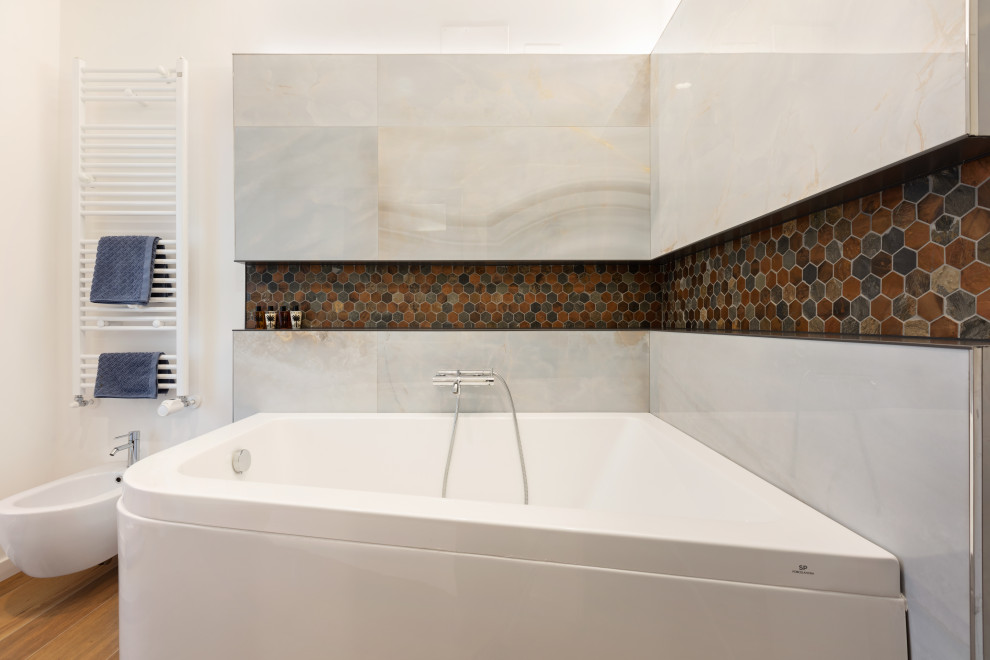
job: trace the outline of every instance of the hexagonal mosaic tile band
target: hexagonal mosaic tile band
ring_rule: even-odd
[[[986,157],[854,200],[661,265],[662,328],[781,331],[990,339],[990,159]]]
[[[253,330],[256,305],[299,303],[305,328],[368,328],[385,329],[408,328],[601,328],[606,329],[649,328],[652,320],[660,319],[660,287],[649,262],[633,263],[531,264],[488,265],[470,264],[377,263],[361,264],[248,264],[246,270],[246,328]]]

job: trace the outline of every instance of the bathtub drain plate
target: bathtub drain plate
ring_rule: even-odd
[[[232,468],[235,473],[242,474],[250,468],[251,464],[251,455],[249,451],[245,449],[241,449],[239,450],[235,450],[232,455]]]

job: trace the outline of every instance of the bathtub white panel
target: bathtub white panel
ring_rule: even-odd
[[[650,166],[648,128],[510,127],[388,127],[379,131],[379,258],[386,260],[502,259],[507,260],[610,259],[649,259],[650,225]]]
[[[377,344],[373,333],[359,332],[292,332],[272,331],[268,332],[235,332],[233,339],[233,416],[235,420],[260,412],[296,412],[375,411],[377,394]]]
[[[235,129],[235,259],[248,261],[373,259],[377,257],[377,219],[378,141],[376,128],[330,127],[309,128],[287,127],[241,127]]]
[[[961,0],[880,0],[866,3],[847,0],[825,3],[809,0],[740,3],[729,0],[684,0],[654,49],[651,64],[656,93],[652,109],[656,199],[653,206],[653,256],[659,256],[967,134],[967,97],[966,12],[968,3]]]
[[[652,331],[652,412],[767,480],[895,554],[902,561],[904,592],[908,599],[912,659],[963,660],[969,657],[969,415],[970,351],[958,349]]]
[[[377,57],[373,55],[300,55],[234,54],[233,61],[234,126],[375,126],[377,122]]]
[[[647,331],[586,331],[572,330],[551,332],[539,330],[485,331],[444,331],[379,331],[379,412],[444,412],[453,410],[454,401],[450,390],[432,385],[431,377],[439,369],[495,369],[508,381],[518,411],[596,411],[635,412],[649,410],[649,339]],[[494,412],[510,410],[503,387],[488,387],[466,387],[462,389],[461,406],[464,411]]]
[[[640,55],[380,55],[379,60],[379,117],[382,126],[649,126],[648,72],[649,57]]]
[[[693,660],[731,657],[735,660],[906,660],[903,600],[758,586],[557,564],[152,521],[121,511],[120,601],[141,605],[121,608],[120,656],[141,660],[187,657],[257,659],[278,657],[323,658],[330,648],[340,658],[402,658],[410,660],[503,660],[507,658],[630,659],[664,657]]]

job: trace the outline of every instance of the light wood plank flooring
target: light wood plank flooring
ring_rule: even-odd
[[[63,577],[43,579],[32,578],[20,573],[0,582],[0,657],[4,660],[108,660],[118,658],[118,599],[117,562],[116,557],[106,564]]]

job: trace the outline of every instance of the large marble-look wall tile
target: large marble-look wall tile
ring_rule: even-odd
[[[380,129],[379,258],[387,260],[483,260],[648,259],[650,238],[649,128],[459,127],[392,127]]]
[[[234,126],[375,126],[377,122],[377,55],[279,55],[250,54],[233,56]]]
[[[655,59],[659,102],[655,117],[657,203],[654,212],[654,257],[666,253],[758,217],[966,134],[965,57],[963,53],[849,54],[739,53],[731,54],[665,54]]]
[[[377,406],[377,340],[373,333],[357,332],[235,332],[233,339],[233,419],[237,420],[259,412],[374,412]]]
[[[969,658],[969,480],[970,350],[959,349],[651,331],[652,394],[651,411],[731,459],[895,554],[902,563],[904,592],[908,599],[911,657],[917,660],[965,660]]]
[[[431,376],[439,369],[496,369],[509,383],[517,411],[621,411],[644,412],[649,408],[649,337],[647,331],[449,331],[379,332],[379,411],[386,412],[452,411],[454,403],[451,390],[432,385]],[[461,409],[465,411],[503,412],[510,409],[503,387],[481,387],[462,388]]]
[[[382,126],[649,126],[648,55],[381,55],[379,74],[379,118]]]
[[[378,255],[377,216],[378,150],[377,129],[372,127],[240,127],[235,129],[235,259],[248,261],[353,260],[375,259]]]

